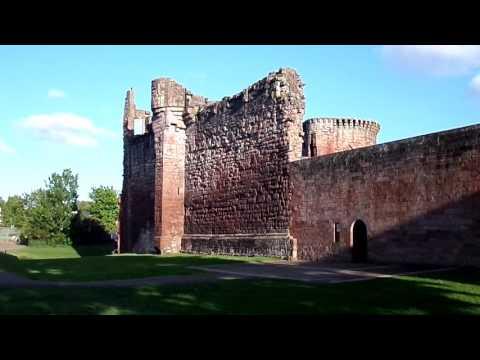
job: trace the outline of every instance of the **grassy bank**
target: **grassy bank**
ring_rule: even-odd
[[[109,253],[104,247],[95,247],[75,248],[67,246],[57,247],[28,247],[20,250],[14,251],[9,254],[0,254],[0,270],[9,271],[36,280],[88,281],[139,278],[168,275],[190,275],[199,272],[186,268],[190,265],[205,265],[235,263],[256,263],[273,261],[269,258],[202,256],[184,254],[168,256],[142,255],[101,255]]]
[[[258,280],[235,280],[191,286],[175,286],[151,287],[136,289],[55,289],[1,290],[0,295],[0,314],[177,314],[181,315],[202,314],[278,315],[295,314],[344,315],[351,314],[374,315],[480,315],[480,270],[457,270],[446,273],[437,273],[433,276],[402,277],[398,279],[381,279],[364,282],[316,285],[284,281]]]

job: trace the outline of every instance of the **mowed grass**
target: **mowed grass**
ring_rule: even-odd
[[[480,269],[465,268],[453,271],[415,276],[337,284],[312,284],[290,281],[257,279],[243,280],[229,280],[191,285],[175,285],[135,288],[38,288],[24,289],[0,288],[0,314],[79,314],[102,315],[108,314],[135,315],[229,315],[410,315],[480,315]],[[91,247],[85,248],[58,247],[52,248],[31,247],[16,251],[11,255],[0,254],[0,269],[15,272],[33,279],[83,281],[135,278],[166,275],[183,275],[195,273],[187,266],[237,263],[257,263],[272,262],[271,258],[180,255],[168,256],[136,255],[108,255],[109,249]]]
[[[480,269],[463,269],[434,275],[371,280],[363,282],[315,285],[297,282],[274,280],[233,280],[193,285],[133,288],[90,289],[84,288],[54,289],[0,289],[0,314],[90,314],[94,315],[115,314],[131,315],[144,314],[175,315],[314,315],[480,315]]]
[[[10,253],[21,259],[29,260],[40,259],[50,259],[73,258],[79,258],[83,256],[98,256],[109,255],[111,252],[111,246],[85,246],[77,248],[70,246],[60,246],[50,247],[44,246],[46,247],[25,247],[18,250],[10,251]]]
[[[82,281],[110,280],[140,278],[170,275],[192,275],[201,271],[189,269],[188,266],[195,265],[205,265],[235,263],[257,263],[273,261],[272,258],[238,257],[201,256],[184,254],[171,256],[141,255],[103,255],[109,253],[109,250],[101,247],[93,247],[75,248],[67,246],[60,246],[56,247],[28,247],[17,251],[13,251],[9,254],[0,254],[0,270],[14,272],[20,275],[36,280]]]

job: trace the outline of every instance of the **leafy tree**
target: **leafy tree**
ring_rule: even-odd
[[[88,209],[90,216],[102,226],[107,233],[112,233],[116,232],[117,226],[117,221],[119,213],[118,196],[117,192],[112,187],[100,186],[98,187],[93,187],[89,195],[92,201]]]
[[[66,169],[60,174],[55,173],[51,175],[46,183],[46,189],[40,189],[30,194],[26,199],[27,209],[27,222],[23,234],[29,241],[34,240],[41,240],[50,245],[62,244],[66,245],[71,243],[70,236],[72,221],[77,209],[78,187],[78,175],[74,175],[70,169]]]
[[[110,244],[112,241],[110,236],[98,222],[90,217],[86,212],[80,210],[75,216],[72,222],[71,233],[72,245],[77,246],[91,245],[98,244]]]
[[[85,214],[87,216],[89,213],[89,209],[92,203],[91,201],[79,201],[77,206],[78,208],[79,213]]]
[[[54,227],[55,220],[52,220],[52,215],[49,211],[49,205],[46,192],[44,189],[39,189],[34,191],[26,196],[26,223],[22,232],[22,238],[28,241],[37,241],[39,240],[44,241],[48,244],[56,242],[56,239],[51,238],[52,233],[55,233]]]
[[[70,169],[64,169],[61,175],[54,172],[49,178],[46,184],[47,188],[47,195],[53,203],[59,206],[62,205],[69,209],[72,211],[77,211],[78,189],[78,175],[74,175]]]
[[[2,214],[3,209],[5,202],[1,196],[0,199],[0,226],[3,225]]]
[[[25,225],[26,219],[26,208],[25,197],[16,195],[14,196],[10,196],[7,200],[2,206],[2,221],[5,226],[14,226],[20,229]]]

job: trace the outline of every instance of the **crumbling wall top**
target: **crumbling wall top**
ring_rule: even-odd
[[[278,71],[269,73],[268,76],[256,82],[237,94],[231,96],[227,96],[216,102],[207,102],[205,106],[200,109],[201,119],[206,119],[217,114],[226,112],[233,113],[243,108],[244,105],[260,97],[266,102],[271,101],[279,103],[289,101],[296,101],[302,104],[297,112],[303,116],[304,106],[304,98],[302,89],[304,85],[301,81],[299,76],[294,69],[286,68],[280,68]]]
[[[154,115],[158,114],[164,107],[176,108],[183,111],[186,108],[197,106],[202,106],[208,103],[204,97],[194,95],[188,90],[174,80],[166,77],[156,79],[152,80],[151,97],[151,103],[152,111]]]

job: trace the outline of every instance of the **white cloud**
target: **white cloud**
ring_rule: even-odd
[[[57,89],[51,89],[49,90],[48,91],[48,98],[64,98],[66,95],[64,91]]]
[[[105,129],[95,127],[92,121],[85,117],[71,113],[54,113],[50,114],[40,114],[30,116],[22,120],[21,125],[24,129],[29,129],[42,138],[53,141],[70,145],[92,147],[97,145],[98,138],[104,136],[111,137],[115,137],[114,133]]]
[[[473,77],[470,83],[470,87],[473,92],[478,95],[480,95],[480,73]]]
[[[0,152],[6,153],[9,154],[14,154],[16,150],[9,146],[0,139]]]
[[[468,73],[480,67],[480,45],[391,45],[382,47],[383,54],[390,60],[397,64],[402,66],[436,75],[459,75]]]

